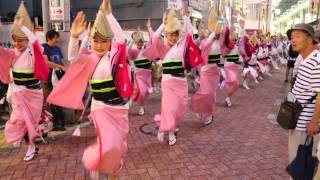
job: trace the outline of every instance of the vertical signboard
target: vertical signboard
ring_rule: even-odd
[[[65,29],[65,23],[63,22],[67,21],[65,19],[65,6],[64,8],[65,3],[64,0],[49,0],[49,8],[50,14],[51,28],[56,30],[59,31],[64,31]]]
[[[181,9],[182,1],[183,0],[168,0],[168,8],[170,9],[174,9],[178,10]]]

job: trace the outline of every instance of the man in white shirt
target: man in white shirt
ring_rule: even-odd
[[[306,139],[308,135],[314,137],[314,141],[313,154],[316,155],[316,146],[319,139],[318,135],[319,130],[320,110],[320,52],[316,49],[317,39],[316,39],[313,27],[307,24],[301,23],[303,24],[298,24],[288,31],[287,34],[290,40],[292,45],[292,49],[300,54],[299,59],[299,64],[295,82],[293,88],[291,92],[299,103],[303,104],[303,109],[299,116],[297,124],[295,129],[289,131],[289,141],[288,145],[289,153],[289,162],[293,161],[296,156],[297,151],[299,144],[304,144]]]

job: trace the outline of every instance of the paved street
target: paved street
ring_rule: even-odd
[[[222,92],[218,92],[218,102],[215,114],[215,122],[206,128],[189,110],[185,115],[185,120],[180,127],[177,144],[172,147],[158,143],[155,136],[143,134],[140,130],[148,127],[140,128],[145,124],[151,123],[154,115],[160,111],[160,95],[154,95],[146,105],[146,115],[142,117],[137,116],[138,109],[137,105],[130,111],[130,133],[128,137],[129,152],[125,160],[125,165],[120,174],[120,180],[133,179],[193,179],[197,180],[206,179],[238,180],[242,179],[281,180],[289,178],[285,171],[287,163],[287,136],[286,131],[281,129],[278,125],[272,123],[274,104],[278,104],[279,94],[283,86],[283,73],[274,73],[272,78],[268,78],[253,90],[247,91],[240,89],[233,99],[234,106],[230,108],[224,107],[223,102],[224,96]],[[95,141],[95,132],[92,125],[82,129],[82,137],[71,137],[72,129],[65,134],[55,134],[55,141],[48,145],[39,143],[40,153],[33,161],[26,163],[22,161],[26,148],[25,144],[22,148],[14,149],[3,141],[3,132],[0,133],[0,179],[22,179],[43,179],[47,180],[70,179],[89,179],[88,173],[84,170],[81,160],[84,148]]]

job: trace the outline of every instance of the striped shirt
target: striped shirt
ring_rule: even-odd
[[[296,130],[305,131],[308,125],[312,118],[313,114],[315,110],[315,99],[311,103],[310,100],[317,95],[316,94],[320,92],[320,51],[314,50],[306,59],[301,61],[300,65],[298,68],[298,72],[294,86],[292,92],[295,96],[297,101],[302,104],[303,108],[301,113],[298,119]]]

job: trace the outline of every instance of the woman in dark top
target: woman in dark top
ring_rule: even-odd
[[[290,44],[287,51],[287,61],[286,76],[285,82],[288,82],[288,78],[291,71],[291,77],[292,75],[294,66],[296,58],[298,57],[299,53],[292,50],[292,46]]]

